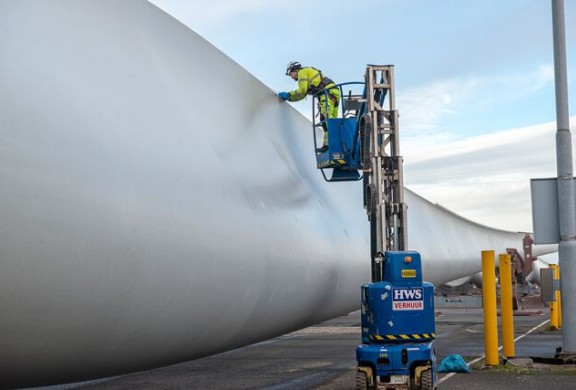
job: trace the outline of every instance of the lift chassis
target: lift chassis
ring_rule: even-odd
[[[398,114],[395,107],[394,78],[394,66],[368,65],[365,77],[366,109],[359,122],[363,164],[364,202],[371,228],[371,260],[372,282],[362,286],[361,302],[362,344],[358,346],[356,352],[358,364],[356,377],[357,389],[412,389],[431,390],[436,388],[437,369],[433,341],[435,337],[434,300],[434,286],[423,280],[420,253],[407,250],[407,207],[404,201],[402,158],[399,151]]]
[[[317,132],[328,131],[328,149],[316,155],[317,165],[328,182],[339,181],[362,180],[364,188],[364,204],[370,224],[371,248],[371,282],[361,287],[361,302],[362,344],[358,346],[356,352],[358,364],[356,374],[357,389],[390,389],[431,390],[436,388],[437,369],[433,342],[435,338],[434,299],[434,287],[423,279],[420,253],[407,250],[407,207],[404,201],[402,158],[399,151],[398,116],[395,106],[394,81],[394,67],[390,65],[368,65],[364,82],[349,82],[328,88],[340,88],[342,117],[315,119],[313,126],[316,146]],[[342,89],[359,85],[365,87],[362,94],[347,92]],[[328,169],[332,169],[332,176],[325,174]],[[321,101],[328,102],[328,96]]]

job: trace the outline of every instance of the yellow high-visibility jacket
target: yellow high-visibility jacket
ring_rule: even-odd
[[[322,75],[320,71],[312,67],[307,67],[299,69],[298,73],[298,87],[296,90],[289,92],[289,101],[293,102],[301,100],[308,94],[313,95],[331,85],[335,85],[333,81]]]

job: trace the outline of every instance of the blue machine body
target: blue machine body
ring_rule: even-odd
[[[434,301],[434,288],[432,284],[422,280],[421,269],[421,258],[418,252],[385,252],[384,275],[385,281],[367,284],[362,287],[362,342],[367,343],[374,341],[399,342],[405,342],[410,340],[419,342],[433,340],[435,336]]]
[[[371,283],[362,286],[362,312],[361,316],[362,332],[362,344],[356,349],[357,359],[360,366],[369,366],[378,377],[387,378],[391,375],[403,375],[414,376],[414,369],[418,366],[431,366],[434,384],[436,380],[436,360],[433,345],[435,337],[434,298],[434,288],[432,284],[422,280],[421,256],[417,251],[390,251],[385,253],[383,268],[384,272],[384,281]]]
[[[351,117],[349,118],[332,118],[325,121],[328,131],[328,143],[329,147],[328,151],[316,155],[318,168],[335,168],[346,169],[356,172],[359,178],[358,170],[361,169],[359,158],[359,142],[357,137],[358,117]]]
[[[337,118],[332,118],[316,120],[317,99],[319,95],[315,97],[313,105],[314,121],[313,127],[315,131],[328,130],[328,151],[316,154],[317,168],[322,170],[324,177],[327,181],[350,181],[359,180],[363,177],[359,172],[362,168],[360,153],[359,119],[365,110],[365,105],[358,100],[365,95],[365,90],[360,94],[352,95],[351,89],[347,95],[345,88],[364,88],[364,82],[350,82],[335,85],[329,89],[336,88],[340,89],[341,99],[339,106],[341,110],[341,116]],[[332,174],[329,179],[325,174],[324,169],[332,169]],[[328,102],[327,89],[320,93],[326,95],[324,102]],[[316,146],[316,134],[314,140],[315,148]]]
[[[429,342],[428,343],[402,344],[362,344],[357,347],[356,354],[358,362],[371,362],[375,369],[375,375],[380,376],[403,375],[410,375],[416,365],[423,364],[429,364],[433,367],[436,367],[436,358],[433,349],[433,343]],[[436,381],[435,374],[435,370],[432,370],[433,382]]]

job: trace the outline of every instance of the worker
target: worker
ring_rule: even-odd
[[[294,102],[304,99],[306,95],[314,95],[318,96],[320,117],[324,131],[323,146],[316,149],[316,153],[322,153],[328,151],[328,133],[325,120],[328,118],[336,118],[338,115],[338,107],[340,99],[340,91],[338,87],[325,89],[336,84],[329,78],[324,76],[321,71],[312,67],[302,67],[300,63],[296,61],[292,61],[287,64],[286,74],[294,80],[298,82],[298,88],[290,92],[281,92],[277,94],[282,100]]]

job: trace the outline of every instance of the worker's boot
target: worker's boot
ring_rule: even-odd
[[[324,145],[320,148],[317,148],[315,149],[316,153],[323,153],[327,151],[328,149],[328,145]]]

